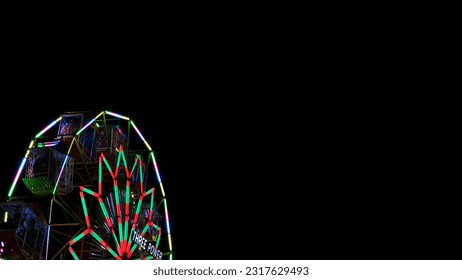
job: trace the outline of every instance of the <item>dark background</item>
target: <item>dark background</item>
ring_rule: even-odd
[[[10,34],[5,55],[0,117],[2,121],[2,148],[0,193],[5,197],[31,137],[61,114],[70,111],[108,110],[132,117],[155,152],[169,203],[174,254],[176,259],[460,259],[462,248],[458,223],[461,211],[457,190],[460,186],[458,158],[454,154],[458,124],[451,126],[447,122],[459,118],[457,111],[444,110],[453,100],[441,100],[434,95],[422,95],[420,87],[428,91],[427,82],[413,77],[395,56],[356,53],[346,48],[339,53],[335,44],[316,39],[316,44],[304,47],[302,35],[278,27],[254,25],[237,30],[229,25],[212,30],[213,22],[185,24],[164,34],[136,32],[134,28],[100,28],[90,34],[74,26],[61,33],[53,28],[48,33],[32,24]],[[164,23],[155,32],[165,30],[168,23]]]

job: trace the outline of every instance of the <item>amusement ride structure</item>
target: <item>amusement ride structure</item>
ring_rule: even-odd
[[[173,259],[172,241],[166,195],[153,151],[132,119],[110,111],[90,112],[65,112],[44,128],[32,138],[8,192],[7,199],[0,204],[0,259],[52,260],[81,259],[87,260],[106,259],[150,259],[154,260]]]

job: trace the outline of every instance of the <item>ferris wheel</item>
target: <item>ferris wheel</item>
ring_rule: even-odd
[[[8,201],[0,204],[0,240],[4,249],[0,258],[11,259],[43,259],[47,260],[60,259],[147,259],[158,260],[173,259],[173,254],[169,215],[166,196],[153,150],[131,118],[110,111],[90,112],[66,112],[50,123],[32,138],[8,193]]]

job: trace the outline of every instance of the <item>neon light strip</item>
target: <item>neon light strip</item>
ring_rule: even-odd
[[[95,192],[89,189],[85,188],[81,186],[81,188],[80,186],[81,190],[93,196],[98,197],[98,194]]]
[[[119,239],[121,244],[123,244],[123,238],[122,219],[122,215],[121,211],[119,193],[118,184],[117,180],[113,180],[114,188],[114,192],[116,203],[116,209],[119,234]]]
[[[56,180],[53,192],[53,195],[55,195],[63,171],[72,148],[75,142],[76,137],[73,137],[71,144],[69,146],[65,159],[62,164],[61,167],[59,174]]]
[[[127,117],[123,116],[119,114],[114,113],[109,111],[105,111],[105,113],[116,117],[124,119],[128,121],[130,119]]]
[[[101,153],[101,156],[105,164],[105,165],[110,173],[111,177],[115,180],[116,180],[116,177],[111,168],[103,153]]]
[[[111,230],[112,236],[113,236],[113,240],[115,241],[117,249],[120,255],[122,252],[120,249],[120,244],[117,239],[117,236],[114,229],[114,225],[113,225],[103,201],[100,197],[98,197],[98,201],[102,210],[107,224]]]
[[[71,240],[70,240],[68,244],[69,244],[69,248],[68,249],[70,253],[71,253],[75,260],[79,260],[78,256],[76,255],[74,249],[73,251],[72,245],[79,241],[81,239],[89,233],[90,233],[91,229],[87,229],[81,233]]]
[[[169,234],[170,234],[169,219],[168,211],[167,206],[167,201],[165,197],[164,200],[164,208],[166,216],[167,232]]]
[[[129,178],[127,178],[126,185],[125,204],[125,213],[124,230],[124,251],[129,249],[125,246],[127,246],[128,235],[129,217],[129,212],[130,200],[129,202],[130,196],[130,182]]]
[[[152,150],[150,146],[145,139],[134,123],[131,119],[130,122],[131,124],[138,134],[140,138],[149,150],[149,151],[153,151]]]
[[[132,176],[132,174],[136,169],[137,167],[141,167],[142,163],[141,162],[140,156],[138,155],[136,155],[135,162],[133,165],[133,166],[130,172],[130,176]]]
[[[77,242],[85,236],[92,230],[89,229],[87,229],[81,233],[74,238],[69,242],[70,247],[71,246]]]
[[[51,221],[53,210],[54,200],[54,196],[50,201],[50,207],[48,221],[47,233],[46,248],[46,255],[45,259],[48,260],[48,255],[49,243],[51,227]]]
[[[98,195],[101,196],[102,194],[102,180],[103,182],[102,175],[102,157],[100,156],[98,160]]]
[[[76,135],[78,135],[84,130],[97,119],[104,113],[104,111],[100,113],[86,124],[86,125],[77,132]]]
[[[161,237],[162,231],[162,229],[158,226],[154,224],[153,223],[153,227],[159,232],[156,242],[156,244],[155,248],[158,249]]]
[[[144,193],[145,191],[144,180],[144,176],[143,163],[140,157],[138,156],[137,155],[137,160],[139,167],[140,185],[140,194]]]
[[[56,119],[56,120],[52,122],[45,128],[37,134],[34,138],[37,138],[44,134],[46,131],[52,127],[58,122],[62,119],[61,115],[60,117]]]
[[[144,227],[141,233],[140,234],[141,237],[145,237],[144,236],[147,231],[149,227],[149,223],[147,223]]]
[[[26,155],[21,162],[20,166],[18,170],[12,185],[11,184],[10,190],[8,194],[8,197],[11,197],[12,194],[16,185],[22,170],[23,170],[24,166],[25,166],[27,154],[29,151],[26,154]]]
[[[117,177],[119,173],[120,163],[120,161],[123,156],[123,149],[122,145],[120,145],[120,149],[118,154],[117,159],[115,171],[114,177]]]
[[[157,178],[161,188],[162,196],[165,197],[165,192],[163,187],[162,182],[159,171],[157,165],[154,155],[154,153],[152,152],[150,152],[150,155],[153,161],[153,165],[156,173]]]
[[[70,248],[68,249],[71,254],[75,260],[79,260],[79,259],[72,247],[68,247]]]
[[[130,233],[130,237],[128,240],[127,249],[129,248],[132,242],[132,235],[135,230],[138,223],[139,215],[141,210],[142,202],[144,198],[144,195],[140,195],[140,196],[135,214],[133,223],[132,224],[132,228]],[[130,250],[132,253],[135,247],[131,247],[133,248]]]
[[[31,143],[30,141],[29,145],[28,149],[29,149],[33,148],[35,141],[36,140],[31,140]],[[28,150],[27,154],[30,152]]]
[[[53,192],[53,195],[55,195],[57,188],[59,184],[60,179],[62,175],[64,168],[68,159],[69,155],[67,154],[64,160],[62,165],[57,179],[55,185]]]
[[[102,199],[98,197],[98,201],[100,205],[100,207],[101,207],[105,218],[108,222],[108,226],[112,228],[113,226],[112,222],[109,217],[109,215],[106,208],[104,203]]]
[[[135,242],[131,248],[130,250],[130,254],[131,252],[132,254],[138,245],[136,242]]]
[[[87,229],[91,227],[90,221],[86,204],[84,196],[84,192],[82,191],[83,187],[81,187],[80,196],[82,205],[84,212]]]
[[[160,188],[161,188],[162,196],[165,197],[165,194],[162,182],[159,182]]]
[[[130,176],[131,178],[130,173],[128,169],[127,162],[124,152],[123,147],[121,144],[120,147],[121,152],[120,152],[122,160],[124,164],[125,168],[125,173],[128,179]],[[119,166],[119,161],[118,164]],[[136,165],[136,162],[135,163]]]
[[[138,222],[140,212],[141,212],[142,201],[144,198],[144,196],[141,196],[139,199],[136,211],[134,220],[133,224],[133,228],[134,230]]]
[[[145,191],[144,196],[150,195],[150,194],[156,189],[153,188],[149,189],[146,193]]]
[[[169,248],[172,252],[172,247],[171,234],[169,233],[166,235],[168,236]]]
[[[44,147],[52,147],[57,145],[58,143],[59,145],[59,141],[52,141],[50,142],[46,142],[44,143]]]
[[[50,225],[48,225],[47,228],[47,240],[46,238],[47,243],[45,255],[45,260],[48,260],[48,252],[49,246],[48,246],[50,235]]]
[[[149,213],[149,217],[148,219],[151,223],[152,219],[154,206],[154,191],[151,192],[150,208]],[[150,189],[153,190],[155,189]]]
[[[102,238],[98,236],[99,235],[92,230],[91,229],[91,233],[93,237],[113,255],[116,259],[121,260],[120,256],[117,255],[109,246]]]

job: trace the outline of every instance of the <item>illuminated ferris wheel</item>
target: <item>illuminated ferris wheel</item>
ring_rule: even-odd
[[[99,112],[74,112],[61,115],[33,137],[31,141],[8,193],[8,201],[0,204],[0,239],[4,253],[0,257],[7,259],[148,259],[158,260],[173,258],[169,216],[165,192],[153,151],[131,118],[108,111]]]

